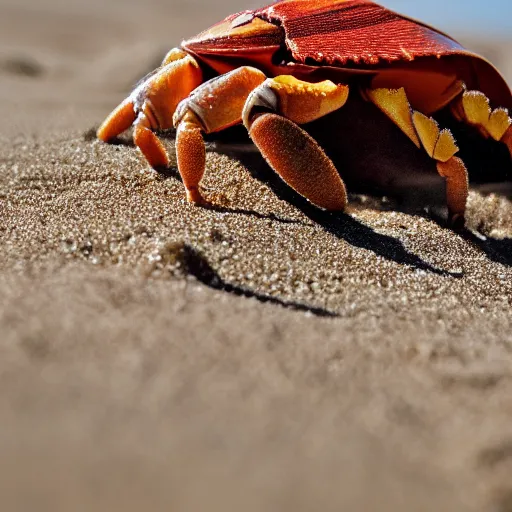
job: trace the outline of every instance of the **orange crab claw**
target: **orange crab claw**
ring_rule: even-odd
[[[345,186],[334,165],[314,139],[301,128],[287,118],[271,113],[258,114],[250,124],[249,134],[262,154],[269,164],[286,183],[316,206],[333,211],[341,211],[345,209],[347,202],[347,195]]]
[[[135,120],[136,116],[133,102],[128,98],[121,103],[118,107],[114,109],[101,125],[97,131],[97,137],[103,141],[108,142],[129,128]]]

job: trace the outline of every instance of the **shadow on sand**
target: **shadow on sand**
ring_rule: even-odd
[[[337,317],[337,314],[326,309],[292,301],[288,301],[254,291],[247,288],[229,283],[223,280],[199,251],[187,243],[183,243],[177,248],[182,269],[186,274],[194,276],[197,280],[206,286],[213,289],[223,291],[238,296],[253,298],[263,303],[269,303],[293,310],[298,311],[307,312],[322,317]]]
[[[418,256],[408,251],[400,241],[390,236],[379,233],[345,213],[339,212],[326,212],[315,207],[285,184],[269,167],[261,156],[257,154],[244,153],[231,155],[236,158],[247,168],[255,178],[266,183],[280,199],[285,200],[297,207],[311,220],[336,237],[345,241],[353,246],[371,251],[377,255],[399,264],[443,276],[457,278],[462,278],[463,274],[456,272],[451,272],[437,268],[422,259]]]
[[[254,148],[245,134],[241,137],[236,131],[235,138],[241,139],[242,143],[229,143],[232,132],[227,135],[222,133],[206,136],[208,149],[227,154],[241,162],[255,178],[267,184],[279,198],[292,204],[298,208],[313,222],[321,226],[328,232],[354,246],[372,251],[377,255],[394,262],[443,276],[457,278],[463,277],[462,273],[455,273],[434,267],[406,249],[400,241],[390,236],[378,233],[369,227],[344,213],[325,212],[315,207],[285,184],[270,168],[259,153]],[[463,229],[457,233],[465,240],[485,253],[490,260],[512,267],[512,238],[496,239],[488,237],[480,237],[468,229]],[[228,213],[252,216],[261,219],[267,219],[285,223],[308,225],[303,222],[280,217],[274,214],[263,214],[250,210],[216,206],[209,206],[212,210]],[[406,204],[393,206],[398,210],[411,214],[421,215],[435,222],[442,227],[446,227],[444,219],[438,215],[426,215],[417,208],[413,211]],[[182,180],[176,168],[158,169],[160,177]],[[112,143],[133,147],[133,143],[130,137],[124,136],[115,139]],[[495,191],[502,193],[499,183]],[[493,191],[493,184],[489,184],[488,191]],[[173,133],[167,133],[163,136],[171,137]]]

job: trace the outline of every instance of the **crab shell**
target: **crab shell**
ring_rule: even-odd
[[[398,14],[368,0],[283,0],[257,10],[247,10],[230,16],[197,36],[182,43],[183,49],[220,74],[244,65],[251,65],[261,69],[269,76],[288,74],[311,81],[319,81],[327,78],[349,84],[356,83],[369,88],[397,88],[404,87],[412,107],[428,115],[441,109],[460,93],[463,87],[481,91],[495,104],[512,110],[512,97],[509,87],[498,71],[482,57],[466,49],[449,36],[425,24]]]

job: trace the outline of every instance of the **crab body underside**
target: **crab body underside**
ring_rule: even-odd
[[[451,131],[440,126],[435,119],[440,112],[448,112],[453,122],[466,124],[478,137],[502,143],[512,156],[512,121],[507,113],[512,106],[512,94],[497,70],[483,58],[468,51],[448,36],[428,26],[395,13],[367,0],[283,0],[261,9],[235,14],[169,52],[160,67],[140,84],[109,116],[98,130],[98,138],[107,142],[134,124],[134,141],[154,168],[168,166],[167,153],[154,131],[175,127],[178,168],[190,202],[206,203],[198,188],[205,169],[204,133],[218,132],[236,124],[245,124],[251,138],[268,163],[285,182],[315,205],[330,210],[343,210],[347,202],[343,165],[348,162],[363,175],[373,165],[368,156],[393,151],[399,154],[421,154],[445,181],[449,220],[452,225],[463,225],[468,189],[468,170],[457,154],[459,148]],[[362,134],[357,160],[350,159],[350,143],[354,130]],[[386,123],[378,124],[383,117],[395,132],[399,131],[404,142],[387,144]],[[396,166],[380,166],[378,172],[382,183],[392,180]],[[344,130],[335,129],[345,108]]]

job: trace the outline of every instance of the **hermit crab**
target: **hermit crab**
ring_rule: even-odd
[[[464,48],[449,36],[421,22],[410,19],[367,0],[282,0],[262,8],[234,14],[169,52],[158,69],[151,74],[108,116],[96,133],[100,140],[110,141],[133,124],[135,144],[154,168],[169,166],[168,154],[155,132],[175,127],[177,163],[189,201],[200,204],[205,202],[198,186],[205,171],[205,147],[203,136],[243,122],[252,140],[268,163],[286,183],[316,206],[329,210],[343,210],[348,202],[342,169],[337,169],[320,144],[307,131],[308,124],[344,107],[351,98],[357,98],[388,117],[403,133],[404,143],[414,145],[424,151],[446,183],[446,201],[451,225],[463,226],[468,190],[468,172],[462,159],[457,156],[458,148],[452,132],[437,123],[435,114],[442,110],[468,126],[482,137],[504,143],[512,156],[512,122],[507,111],[512,107],[512,97],[509,87],[496,69],[482,57]]]

